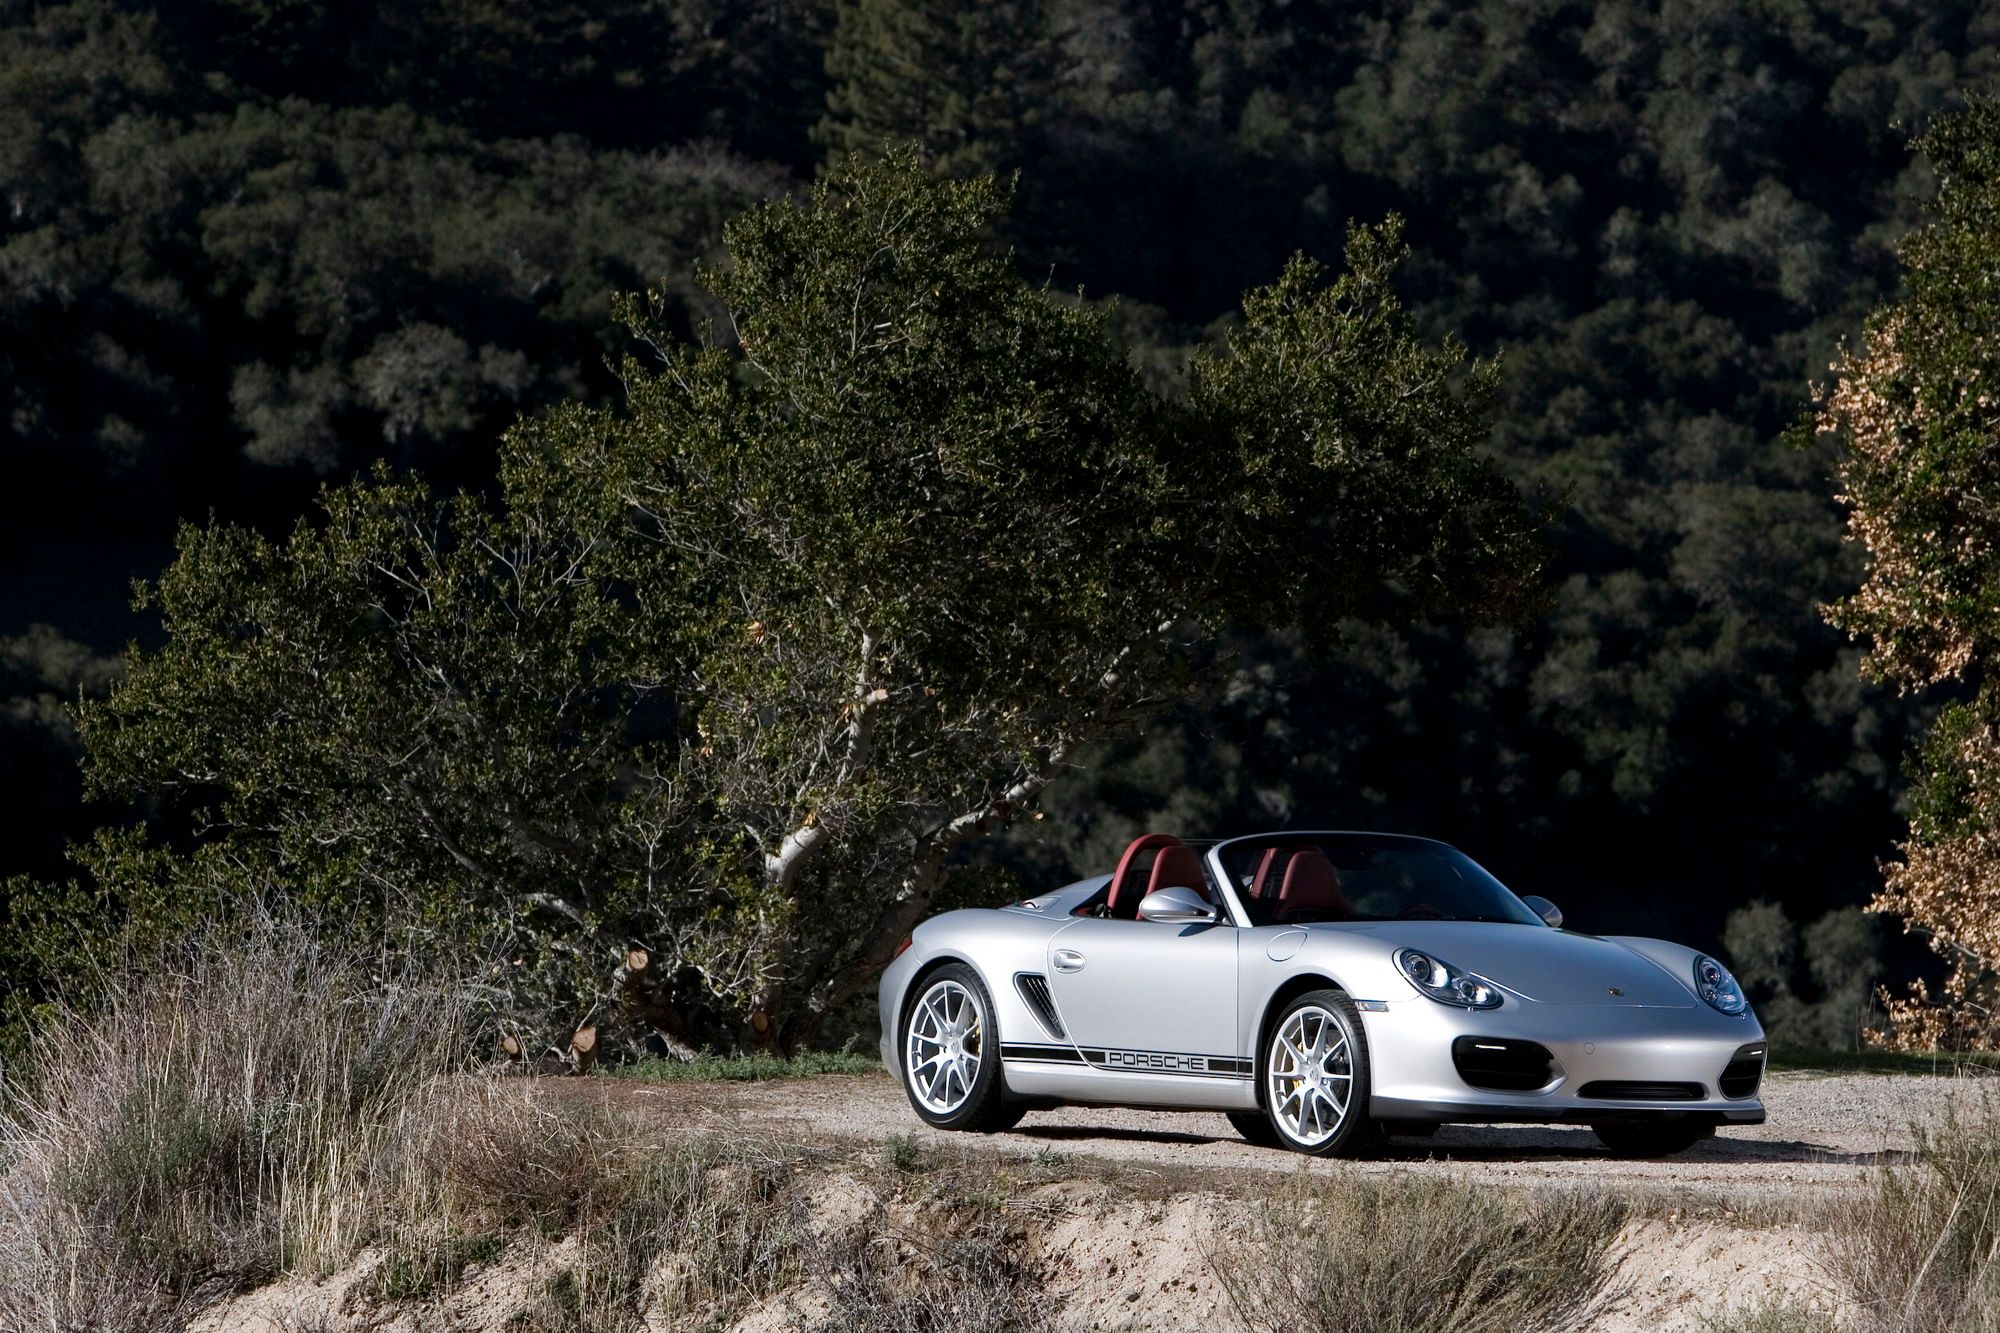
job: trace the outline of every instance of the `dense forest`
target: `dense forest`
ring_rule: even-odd
[[[302,0],[181,0],[176,5],[0,3],[1,347],[8,441],[0,458],[0,874],[63,876],[65,844],[133,811],[83,803],[66,703],[107,689],[125,641],[156,642],[157,621],[130,608],[129,584],[164,567],[178,523],[212,516],[284,533],[321,487],[384,459],[450,489],[490,490],[500,432],[524,412],[617,393],[614,291],[657,289],[669,333],[690,338],[720,313],[692,279],[730,216],[893,140],[916,140],[939,173],[1019,173],[1007,234],[1018,270],[1110,310],[1111,325],[1154,387],[1176,393],[1188,352],[1232,327],[1241,291],[1273,280],[1295,251],[1337,263],[1348,224],[1401,214],[1413,253],[1402,292],[1427,329],[1501,360],[1493,455],[1518,483],[1562,497],[1553,579],[1540,617],[1510,630],[1432,619],[1416,631],[1328,623],[1323,632],[1226,638],[1226,688],[1193,696],[1140,737],[1093,751],[1043,801],[1044,816],[967,851],[1033,878],[1095,867],[1140,828],[1199,834],[1285,825],[1385,827],[1451,838],[1520,890],[1554,897],[1578,927],[1720,940],[1728,913],[1761,898],[1760,939],[1864,901],[1901,826],[1899,769],[1922,715],[1891,691],[1862,684],[1855,650],[1819,613],[1861,578],[1833,497],[1831,452],[1796,427],[1836,351],[1896,285],[1894,242],[1920,218],[1931,184],[1909,136],[1990,80],[2000,48],[2000,5],[1844,2],[1344,4],[1028,0],[965,8],[919,0],[581,0],[530,7],[478,0],[415,7]],[[1827,985],[1782,938],[1757,974],[1773,990]],[[1866,967],[1867,931],[1841,926],[1806,937]]]

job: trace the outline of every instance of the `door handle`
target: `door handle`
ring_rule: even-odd
[[[1073,950],[1059,949],[1053,954],[1053,966],[1056,971],[1070,973],[1082,970],[1086,961],[1084,955]]]

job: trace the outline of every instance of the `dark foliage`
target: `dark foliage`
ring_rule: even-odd
[[[545,6],[197,0],[176,4],[0,1],[0,637],[0,744],[9,793],[0,870],[58,875],[63,844],[110,813],[79,808],[72,737],[52,704],[104,686],[99,659],[158,624],[126,608],[128,582],[164,566],[176,523],[213,514],[282,533],[319,485],[383,458],[421,470],[437,490],[490,487],[500,428],[552,400],[609,395],[613,289],[664,289],[669,327],[688,332],[706,313],[687,278],[730,214],[889,134],[925,142],[942,170],[1023,169],[1011,236],[1024,271],[1124,301],[1112,320],[1155,383],[1178,385],[1182,355],[1296,250],[1336,260],[1347,223],[1402,212],[1416,256],[1403,288],[1428,326],[1503,356],[1494,449],[1515,478],[1568,489],[1551,611],[1518,634],[1428,627],[1234,641],[1233,684],[1143,738],[1097,754],[1002,855],[1031,871],[1085,868],[1143,824],[1194,832],[1294,822],[1416,828],[1458,840],[1519,888],[1549,893],[1585,928],[1666,930],[1713,940],[1731,906],[1776,897],[1802,920],[1865,898],[1896,831],[1897,762],[1916,717],[1855,677],[1855,656],[1813,611],[1857,582],[1818,454],[1778,442],[1839,340],[1895,287],[1891,248],[1929,187],[1908,136],[1994,72],[2000,8],[1985,4],[1725,3],[1200,3],[1076,0],[958,8],[926,0],[574,0]]]

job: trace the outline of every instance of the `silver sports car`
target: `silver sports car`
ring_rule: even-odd
[[[1716,959],[1661,940],[1571,933],[1546,899],[1518,897],[1459,850],[1429,839],[1368,833],[1298,832],[1237,838],[1198,848],[1161,833],[1136,839],[1112,872],[1004,908],[947,912],[918,926],[880,981],[884,1063],[899,1072],[917,1114],[939,1128],[1005,1130],[1032,1108],[1077,1102],[1224,1111],[1245,1137],[1317,1155],[1356,1151],[1382,1134],[1425,1134],[1449,1122],[1578,1122],[1616,1153],[1654,1155],[1682,1151],[1723,1123],[1762,1123],[1763,1032],[1733,977]]]

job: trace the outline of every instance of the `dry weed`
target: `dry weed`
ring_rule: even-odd
[[[1499,1192],[1435,1178],[1374,1179],[1351,1173],[1302,1173],[1259,1211],[1248,1236],[1219,1240],[1210,1255],[1232,1305],[1247,1327],[1279,1333],[1545,1333],[1587,1328],[1615,1296],[1610,1285],[1624,1207],[1602,1193],[1559,1193],[1519,1203]]]

